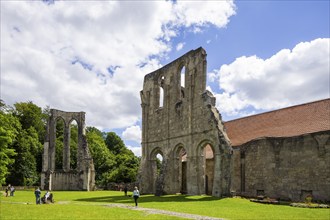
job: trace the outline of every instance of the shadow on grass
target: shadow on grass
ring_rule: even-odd
[[[221,198],[209,196],[199,196],[177,195],[168,195],[162,196],[146,195],[142,195],[139,199],[139,203],[144,203],[165,202],[188,202],[205,201],[209,201],[220,200]],[[134,201],[133,197],[125,196],[104,196],[100,197],[96,197],[77,199],[73,201],[87,202],[91,202],[110,203],[121,203],[132,204]]]

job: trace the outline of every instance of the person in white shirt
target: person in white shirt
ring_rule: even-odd
[[[45,195],[45,201],[47,204],[47,200],[50,195],[50,192],[48,190]]]
[[[137,201],[140,195],[138,188],[135,186],[133,193],[133,196],[135,203],[136,208],[138,206],[138,202]]]

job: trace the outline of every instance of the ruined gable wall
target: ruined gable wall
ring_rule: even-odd
[[[257,196],[257,190],[263,191],[265,195],[270,197],[291,200],[295,201],[304,200],[304,192],[311,191],[315,200],[330,201],[330,131],[316,133],[303,135],[295,137],[279,138],[266,138],[255,140],[240,146],[240,153],[235,152],[233,159],[234,166],[232,175],[233,179],[232,190],[239,192],[243,195],[252,197]],[[240,168],[243,163],[245,168],[242,175]],[[245,159],[241,158],[241,153],[245,153]],[[243,180],[245,189],[241,193]]]
[[[55,109],[51,109],[51,114],[48,120],[45,141],[44,145],[43,162],[41,177],[41,189],[58,190],[94,190],[95,186],[95,173],[93,161],[87,143],[85,132],[85,112],[66,112]],[[63,165],[62,169],[58,170],[55,169],[56,137],[56,123],[58,119],[63,119],[64,123],[64,129],[63,152],[62,151],[63,159]],[[77,161],[77,168],[73,170],[70,166],[70,124],[74,119],[77,123],[78,127],[78,138]]]
[[[166,193],[175,193],[180,192],[180,177],[178,177],[178,162],[177,149],[181,146],[187,151],[187,192],[190,194],[201,194],[205,193],[201,162],[202,159],[200,155],[202,147],[208,144],[212,145],[215,156],[215,169],[213,189],[213,194],[217,196],[228,194],[230,181],[230,145],[219,114],[215,107],[215,99],[211,93],[205,90],[206,84],[206,52],[201,48],[188,52],[188,53],[160,69],[145,76],[143,91],[141,91],[142,111],[142,157],[140,170],[141,180],[140,188],[143,193],[154,193],[156,188],[154,179],[155,175],[152,163],[153,157],[158,151],[162,153],[166,165],[164,173],[162,190]],[[185,66],[185,86],[181,87],[180,78],[181,80],[180,72],[183,66]],[[161,86],[164,92],[164,101],[163,106],[160,105],[161,93]]]

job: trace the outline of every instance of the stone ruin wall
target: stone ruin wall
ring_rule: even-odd
[[[43,160],[41,178],[41,188],[49,190],[94,190],[95,186],[95,173],[93,161],[88,148],[85,132],[85,112],[66,112],[54,109],[51,109],[51,114],[47,123],[46,136],[44,146]],[[58,119],[63,119],[64,123],[63,158],[62,162],[63,166],[61,170],[55,169],[56,137],[56,123]],[[78,127],[77,168],[73,170],[70,166],[70,124],[74,119],[77,123]]]
[[[283,200],[303,201],[307,194],[312,194],[314,200],[330,202],[330,130],[293,137],[279,138],[264,138],[252,141],[242,145],[235,149],[233,154],[232,189],[237,194],[252,197],[262,195]]]
[[[139,175],[141,193],[154,193],[158,195],[165,194],[184,193],[198,195],[207,193],[218,197],[230,194],[230,169],[231,147],[219,113],[215,106],[215,98],[206,88],[206,53],[204,49],[200,48],[191,51],[160,69],[145,76],[143,89],[141,93],[142,119],[142,156]],[[163,156],[162,167],[159,174],[156,173],[156,156],[159,152]],[[203,150],[205,146],[209,146],[213,152],[212,162],[207,162]],[[184,78],[184,87],[180,84]],[[184,77],[180,76],[184,69]],[[181,161],[184,156],[187,161]],[[212,175],[206,178],[207,174]]]

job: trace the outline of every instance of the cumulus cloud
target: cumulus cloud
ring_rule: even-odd
[[[229,17],[235,14],[236,7],[232,1],[178,1],[174,6],[175,15],[179,18],[175,22],[179,24],[183,25],[187,27],[193,27],[197,30],[201,30],[199,28],[206,25],[212,24],[218,27],[225,27],[229,21]]]
[[[223,92],[215,95],[217,98],[217,106],[221,112],[230,115],[244,116],[247,108],[259,110],[269,110],[312,101],[320,99],[329,98],[329,75],[330,39],[316,39],[310,42],[303,42],[296,45],[292,50],[288,49],[283,49],[268,59],[264,60],[255,56],[245,57],[245,56],[237,58],[233,63],[221,66],[220,70],[213,72],[218,74],[219,78],[219,85]]]
[[[122,136],[125,140],[129,140],[134,141],[138,143],[141,143],[141,134],[142,132],[140,126],[136,125],[134,126],[127,127],[124,131],[123,130]]]
[[[231,1],[212,2],[162,1],[144,1],[140,2],[128,1],[50,1],[46,3],[42,1],[1,1],[1,98],[8,104],[30,100],[42,107],[48,106],[66,111],[86,111],[86,124],[103,129],[123,128],[133,125],[140,120],[141,114],[139,92],[142,88],[144,75],[160,67],[160,59],[168,54],[172,49],[171,41],[181,27],[202,29],[210,24],[220,28],[226,26],[230,17],[235,14],[235,4]]]
[[[178,51],[182,50],[182,49],[184,46],[186,44],[181,42],[177,44],[176,49]]]

